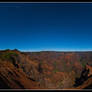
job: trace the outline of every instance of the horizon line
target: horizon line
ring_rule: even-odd
[[[92,52],[92,50],[76,50],[74,51],[74,50],[67,50],[67,51],[64,50],[60,50],[60,51],[57,50],[23,51],[22,52]],[[20,50],[21,51],[21,50]]]
[[[68,49],[64,50],[53,50],[55,49],[50,50],[46,49],[48,50],[34,50],[30,49],[32,50],[26,50],[20,49],[14,48],[16,49],[0,49],[0,51],[5,50],[17,50],[23,52],[50,52],[48,51],[55,52],[92,52],[92,50],[66,50]]]
[[[21,50],[19,51],[26,52],[51,52],[49,51],[54,52],[92,52],[92,50]]]

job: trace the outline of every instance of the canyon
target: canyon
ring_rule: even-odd
[[[32,52],[23,52],[16,49],[12,50],[6,49],[8,50],[1,50],[0,53],[0,89],[91,89],[92,87],[92,53],[91,51],[79,52],[68,52],[50,51]],[[80,83],[78,82],[79,80],[80,82]]]

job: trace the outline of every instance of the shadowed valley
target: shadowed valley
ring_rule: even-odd
[[[1,50],[0,53],[0,88],[3,89],[83,89],[92,88],[92,52],[59,52],[51,51],[33,52],[21,52],[15,49],[16,50]]]

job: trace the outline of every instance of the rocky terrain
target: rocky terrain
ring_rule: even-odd
[[[16,49],[15,50],[11,50],[7,49],[8,50],[1,50],[0,53],[0,89],[91,89],[92,87],[92,52],[59,52],[51,51],[33,52],[21,52]]]

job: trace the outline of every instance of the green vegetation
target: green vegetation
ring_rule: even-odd
[[[0,54],[0,59],[6,60],[7,58],[7,60],[11,59],[12,54],[14,56],[18,56],[18,54],[14,52],[5,52]]]
[[[53,64],[55,69],[53,71],[54,73],[58,72],[57,66],[57,62],[55,60]]]
[[[81,66],[85,67],[86,66],[86,62],[84,61],[80,63],[83,65]]]
[[[41,60],[38,66],[38,69],[39,73],[43,73],[42,64]]]
[[[55,68],[57,67],[57,62],[56,61],[53,63]]]
[[[53,72],[55,73],[60,71],[58,69],[54,69]]]
[[[80,57],[80,62],[82,65],[82,67],[86,67],[85,66],[87,62],[83,59],[85,58]]]

